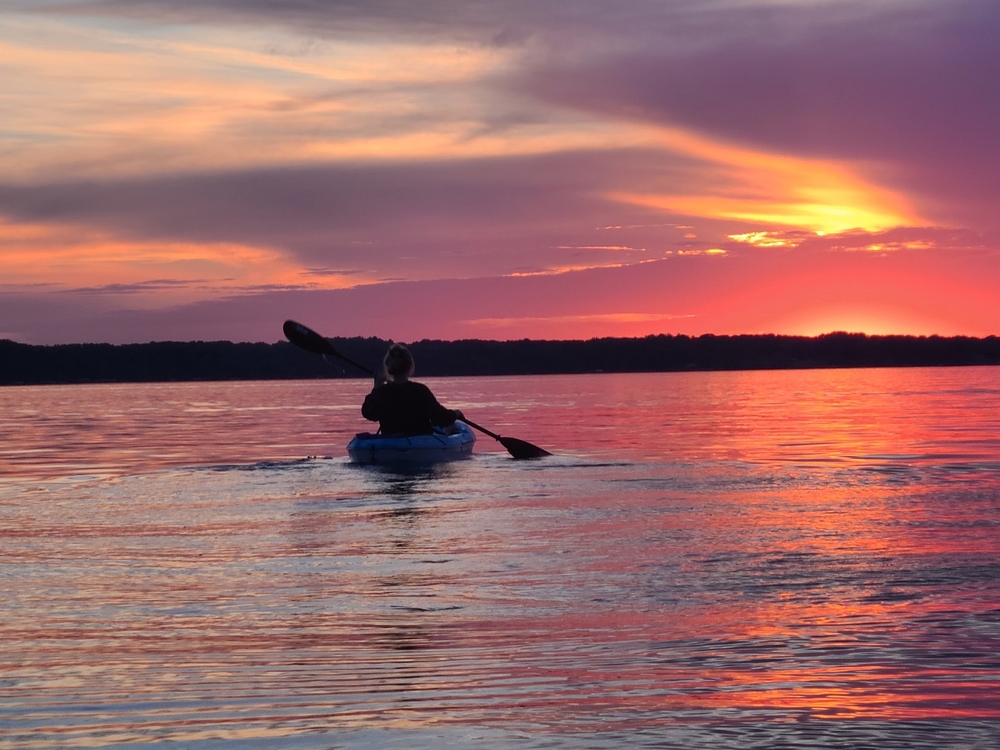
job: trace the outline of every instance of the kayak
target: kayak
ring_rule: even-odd
[[[401,463],[430,464],[470,457],[476,437],[470,426],[458,421],[453,426],[430,434],[410,436],[386,436],[370,433],[359,433],[348,443],[347,450],[352,461],[362,464],[392,464]]]

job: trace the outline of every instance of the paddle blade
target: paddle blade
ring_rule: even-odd
[[[525,441],[514,438],[506,437],[498,437],[499,441],[515,459],[528,459],[539,458],[551,455],[551,453],[539,447]]]
[[[507,437],[503,437],[475,423],[463,415],[460,419],[470,426],[499,441],[515,459],[527,459],[540,458],[544,456],[548,456],[552,454],[528,442],[514,438]]]
[[[287,320],[283,325],[283,331],[287,339],[293,344],[313,353],[337,356],[337,352],[327,340],[309,328],[292,320]]]

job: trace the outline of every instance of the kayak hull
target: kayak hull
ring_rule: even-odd
[[[464,423],[456,422],[454,428],[447,428],[448,432],[436,432],[432,434],[403,437],[392,437],[367,433],[360,433],[351,440],[347,447],[348,454],[353,462],[361,464],[431,464],[467,458],[471,455],[476,438],[473,430]]]

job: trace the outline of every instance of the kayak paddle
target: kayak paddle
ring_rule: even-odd
[[[462,416],[461,421],[493,438],[502,444],[515,459],[531,459],[551,455],[551,453],[539,447],[525,441],[514,438],[506,437],[502,437]]]
[[[283,332],[291,343],[307,351],[317,354],[335,356],[356,367],[374,378],[377,376],[374,371],[354,361],[337,351],[328,340],[306,326],[288,319],[283,325]]]
[[[374,378],[375,372],[338,352],[328,340],[303,324],[288,319],[283,325],[283,332],[291,343],[309,352],[337,357],[356,367]],[[461,421],[500,442],[514,459],[530,459],[551,455],[548,451],[525,441],[508,437],[503,437],[477,424],[462,416]]]

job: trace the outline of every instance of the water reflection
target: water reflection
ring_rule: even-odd
[[[0,686],[4,727],[0,748],[173,742],[185,747],[686,747],[992,747],[1000,725],[1000,396],[992,369],[856,373],[723,373],[700,377],[647,376],[449,381],[434,385],[450,403],[487,412],[490,425],[560,449],[555,459],[526,464],[494,452],[433,469],[407,473],[349,465],[337,453],[357,425],[308,409],[286,384],[259,384],[209,397],[179,384],[123,393],[23,391],[35,405],[0,429],[32,429],[3,449],[7,482],[0,487]],[[298,417],[265,411],[238,446],[220,418],[286,398]],[[336,383],[326,394],[329,405],[348,411],[353,393]],[[49,451],[44,442],[61,433],[93,437]],[[526,425],[509,405],[518,393],[537,419]],[[30,419],[62,410],[75,415],[61,426]],[[157,431],[170,402],[179,410]],[[317,384],[299,394],[314,404]]]

